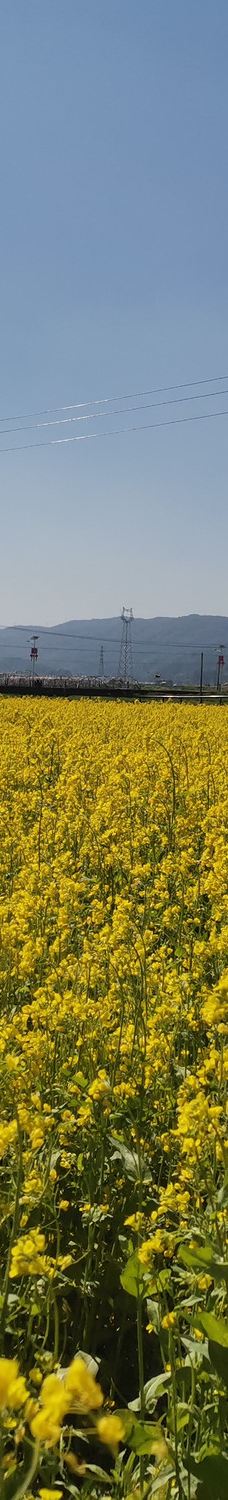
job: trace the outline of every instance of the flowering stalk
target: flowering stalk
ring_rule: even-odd
[[[21,1475],[17,1482],[17,1477],[15,1474],[15,1487],[12,1491],[12,1476],[9,1476],[10,1486],[10,1493],[9,1500],[23,1500],[34,1478],[38,1468],[40,1452],[40,1443],[37,1442],[32,1446],[31,1457],[27,1470],[26,1471],[23,1465],[23,1479]],[[7,1500],[7,1496],[9,1492],[9,1486],[7,1491],[7,1479],[2,1494],[2,1500]]]
[[[20,1195],[22,1175],[22,1138],[17,1110],[16,1111],[18,1139],[18,1164],[16,1188],[12,1228],[9,1243],[4,1286],[0,1325],[0,1352],[4,1350],[5,1329],[7,1314],[9,1287],[10,1269],[12,1249],[17,1235],[19,1217]]]

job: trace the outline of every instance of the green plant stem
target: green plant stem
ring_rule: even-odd
[[[31,1462],[26,1472],[24,1470],[23,1479],[21,1476],[18,1484],[14,1491],[13,1500],[23,1500],[23,1498],[26,1494],[35,1475],[37,1470],[39,1460],[40,1448],[40,1444],[38,1441],[32,1448]],[[7,1480],[3,1494],[2,1500],[7,1500]]]
[[[140,1408],[140,1418],[143,1422],[145,1414],[144,1375],[143,1335],[142,1312],[142,1293],[138,1284],[137,1309],[137,1338],[138,1360],[139,1382]],[[142,1166],[141,1157],[140,1130],[137,1134],[138,1163],[139,1181],[139,1211],[141,1214],[142,1208]],[[144,1459],[142,1455],[140,1458],[140,1490],[141,1496],[143,1495],[144,1473]],[[142,1100],[141,1102],[141,1114],[142,1112]]]
[[[143,1346],[142,1319],[142,1298],[139,1292],[137,1303],[137,1339],[138,1357],[139,1379],[140,1410],[140,1419],[144,1421],[145,1411],[144,1382],[144,1369]]]
[[[22,1141],[19,1123],[17,1118],[19,1156],[18,1157],[18,1167],[13,1218],[13,1219],[8,1251],[5,1276],[0,1326],[0,1347],[1,1353],[4,1349],[5,1327],[6,1324],[8,1301],[11,1257],[13,1245],[17,1235],[19,1215],[20,1196],[22,1173]]]
[[[138,1358],[139,1380],[140,1410],[140,1420],[143,1421],[145,1414],[144,1379],[143,1337],[142,1326],[142,1300],[141,1293],[138,1291],[137,1308],[137,1338]],[[144,1468],[144,1459],[142,1455],[140,1458],[140,1493],[143,1494]]]
[[[175,1355],[174,1344],[172,1334],[170,1334],[170,1360],[172,1375],[173,1408],[174,1426],[174,1435],[175,1457],[176,1478],[178,1491],[179,1500],[182,1500],[182,1490],[179,1467],[178,1444],[177,1421],[177,1399],[176,1382],[175,1359]]]
[[[188,1432],[188,1496],[188,1500],[191,1500],[191,1481],[190,1468],[191,1446],[192,1431],[193,1419],[193,1414],[195,1398],[196,1382],[196,1372],[194,1367],[192,1364],[191,1383],[191,1395],[190,1416]]]
[[[95,1226],[93,1222],[88,1228],[88,1239],[86,1259],[83,1287],[83,1294],[85,1301],[85,1312],[83,1332],[83,1344],[82,1346],[85,1351],[88,1349],[88,1345],[90,1328],[90,1324],[91,1310],[90,1303],[88,1299],[87,1288],[88,1279],[90,1278],[90,1274],[92,1270],[92,1262],[95,1234]]]
[[[57,1297],[54,1294],[53,1299],[54,1325],[54,1344],[53,1357],[55,1363],[58,1359],[59,1347],[59,1313]]]

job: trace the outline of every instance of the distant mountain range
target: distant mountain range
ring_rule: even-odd
[[[0,630],[0,673],[28,672],[30,668],[30,646],[33,633],[38,635],[38,655],[37,672],[41,674],[61,674],[74,676],[101,675],[101,649],[103,645],[104,676],[118,676],[122,628],[120,616],[106,619],[72,620],[46,629],[38,625],[8,627]],[[198,683],[200,674],[200,652],[204,651],[204,681],[215,683],[219,648],[223,645],[225,661],[224,676],[228,680],[228,617],[192,614],[175,618],[157,617],[150,619],[136,618],[132,625],[133,673],[137,680],[152,681],[156,674],[175,683]]]

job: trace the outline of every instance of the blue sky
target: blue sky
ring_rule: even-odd
[[[227,0],[128,0],[19,0],[2,0],[0,82],[1,161],[0,310],[1,345],[0,410],[1,417],[127,391],[136,391],[228,372],[227,313],[228,309],[227,100],[228,27]],[[50,623],[63,619],[117,614],[124,600],[139,615],[228,611],[227,574],[228,526],[227,488],[228,418],[66,446],[1,455],[1,535],[0,624],[35,621]],[[228,408],[228,397],[202,403],[201,409]],[[153,420],[150,411],[141,420]]]

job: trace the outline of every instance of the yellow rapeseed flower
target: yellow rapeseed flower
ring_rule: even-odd
[[[0,697],[0,970],[1,1004],[0,1069],[1,1095],[0,1154],[2,1163],[1,1206],[2,1236],[1,1283],[4,1287],[13,1222],[18,1224],[10,1254],[10,1294],[7,1311],[7,1336],[14,1360],[0,1366],[0,1402],[3,1415],[3,1451],[11,1430],[22,1442],[24,1425],[47,1449],[58,1443],[64,1426],[70,1441],[71,1412],[86,1431],[114,1421],[114,1414],[102,1411],[102,1392],[81,1354],[69,1365],[72,1331],[72,1299],[61,1290],[71,1281],[73,1303],[78,1289],[87,1324],[102,1304],[101,1321],[117,1350],[117,1384],[121,1386],[121,1355],[125,1298],[125,1275],[117,1298],[110,1295],[110,1272],[116,1258],[116,1232],[124,1266],[126,1234],[129,1230],[129,1287],[135,1292],[138,1263],[145,1279],[150,1331],[154,1325],[153,1298],[159,1296],[160,1321],[173,1332],[176,1290],[180,1338],[184,1329],[184,1304],[192,1283],[196,1329],[200,1320],[199,1307],[210,1301],[210,1276],[185,1270],[179,1255],[180,1240],[211,1243],[215,1257],[227,1259],[227,1208],[223,1193],[227,1137],[228,1019],[228,796],[227,773],[228,700],[219,711],[212,704],[78,701],[6,698]],[[30,1393],[18,1362],[27,1321],[32,1348]],[[59,1313],[67,1370],[57,1369],[57,1344]],[[216,1431],[219,1423],[217,1387],[213,1388]],[[50,1365],[54,1326],[56,1365]],[[219,1304],[219,1288],[214,1284],[215,1311]],[[166,1312],[166,1297],[172,1302],[173,1314]]]
[[[63,1494],[63,1489],[49,1488],[43,1487],[38,1490],[39,1500],[62,1500]]]
[[[18,1360],[11,1359],[0,1358],[0,1409],[8,1408],[10,1410],[16,1410],[26,1403],[28,1393],[24,1377],[20,1375]]]
[[[102,1405],[103,1401],[103,1395],[99,1383],[95,1380],[83,1358],[78,1355],[74,1359],[64,1375],[64,1389],[68,1403],[68,1409],[74,1409],[85,1412],[94,1411]]]
[[[113,1413],[113,1414],[104,1415],[97,1421],[97,1432],[101,1442],[108,1445],[113,1451],[117,1448],[119,1443],[124,1437],[124,1422],[117,1414]]]

